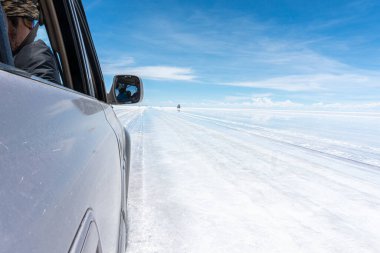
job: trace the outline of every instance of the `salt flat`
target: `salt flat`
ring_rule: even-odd
[[[133,148],[129,187],[128,212],[129,227],[128,252],[380,252],[380,115],[376,113],[341,113],[250,110],[186,109],[180,112],[169,108],[117,107],[115,111],[132,135]]]

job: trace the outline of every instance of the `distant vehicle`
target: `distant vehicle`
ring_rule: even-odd
[[[177,106],[177,111],[179,112],[181,108],[181,105],[179,103]]]
[[[137,76],[123,75],[115,76],[110,94],[106,94],[103,77],[82,4],[80,0],[40,0],[41,14],[40,22],[44,24],[60,69],[63,86],[40,79],[14,67],[3,10],[0,4],[0,99],[1,103],[0,116],[0,169],[1,173],[0,196],[0,252],[64,252],[76,253],[125,252],[127,233],[127,201],[131,144],[128,132],[122,127],[113,110],[111,104],[124,104],[141,102],[143,95],[143,84]]]

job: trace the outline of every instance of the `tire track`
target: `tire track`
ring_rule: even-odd
[[[190,118],[194,118],[202,120],[208,121],[216,125],[242,132],[262,138],[277,142],[283,144],[293,147],[301,149],[306,151],[310,151],[318,154],[343,161],[349,162],[350,163],[354,163],[360,166],[364,166],[368,168],[376,171],[380,173],[380,166],[374,164],[356,160],[354,159],[329,153],[330,152],[323,151],[316,149],[296,144],[273,137],[266,136],[258,133],[252,132],[252,130],[247,130],[248,126],[244,126],[247,128],[238,127],[234,125],[242,125],[238,123],[235,124],[231,122],[228,123],[225,121],[213,118],[210,118],[193,114],[187,113],[183,113]],[[376,153],[370,153],[377,156],[380,154]],[[269,130],[263,130],[269,133]],[[252,126],[249,128],[254,129]]]

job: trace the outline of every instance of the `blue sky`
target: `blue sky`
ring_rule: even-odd
[[[108,87],[114,74],[136,74],[143,78],[145,89],[145,104],[150,105],[172,106],[180,103],[186,106],[292,108],[322,108],[358,110],[380,110],[380,2],[376,0],[358,0],[352,1],[330,0],[311,1],[297,0],[243,0],[237,1],[217,0],[195,0],[191,1],[165,0],[160,1],[140,0],[107,1],[102,0],[83,0],[92,33]]]

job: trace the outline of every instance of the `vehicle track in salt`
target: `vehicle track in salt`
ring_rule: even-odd
[[[248,134],[258,136],[256,137],[264,138],[297,148],[317,153],[321,155],[326,156],[344,161],[347,161],[351,163],[355,163],[361,166],[364,166],[370,169],[375,170],[380,173],[380,167],[376,164],[372,164],[367,162],[359,161],[355,159],[333,154],[329,152],[316,149],[317,148],[305,147],[305,146],[289,142],[290,141],[285,141],[275,137],[266,136],[258,132],[256,128],[260,128],[260,132],[261,131],[271,134],[271,130],[267,129],[257,126],[238,123],[237,122],[227,121],[215,118],[207,117],[202,116],[191,113],[182,113],[188,117],[211,122],[217,125],[235,130],[248,133]],[[368,154],[378,157],[380,154],[374,150],[365,152]],[[339,147],[340,149],[344,149],[344,147]]]
[[[267,138],[255,135],[253,136],[261,139],[268,140],[276,144],[269,147],[274,150],[268,150],[266,147],[262,148],[252,143],[251,145],[246,139],[242,140],[233,136],[226,136],[225,132],[218,131],[193,122],[188,119],[180,117],[167,117],[171,114],[164,114],[159,117],[163,117],[167,121],[181,129],[185,133],[189,132],[194,133],[199,132],[206,133],[215,140],[223,140],[222,143],[227,143],[239,152],[233,153],[227,152],[215,145],[217,141],[208,141],[206,147],[207,152],[212,152],[217,150],[216,154],[221,157],[236,161],[244,161],[244,157],[239,155],[243,152],[248,156],[253,153],[256,160],[264,163],[268,163],[274,160],[278,163],[287,164],[315,174],[315,176],[328,180],[337,185],[342,185],[342,184],[336,181],[331,181],[337,174],[339,177],[354,178],[357,180],[377,186],[380,182],[376,177],[378,170],[367,170],[366,164],[358,163],[327,156],[327,159],[313,160],[309,158],[321,154],[313,150],[305,149],[296,145],[289,146],[306,151],[301,153],[293,153],[287,152],[286,147],[288,143]],[[361,177],[350,172],[346,167],[353,167],[353,170],[367,171],[364,173],[375,176],[369,176]],[[280,146],[281,152],[275,153],[276,147],[276,145]],[[243,131],[244,134],[252,135],[252,133]],[[197,138],[193,138],[193,142],[197,142]],[[232,128],[230,129],[240,131],[240,129]],[[338,173],[335,175],[331,175],[331,172]],[[185,129],[191,126],[192,130]],[[371,181],[372,177],[377,180]],[[231,127],[222,125],[224,127],[230,128]],[[203,145],[197,145],[200,147],[204,146],[204,142]],[[337,165],[342,168],[337,169]],[[201,140],[198,144],[202,144]],[[312,167],[311,171],[308,167]],[[345,183],[343,186],[348,186]],[[360,189],[355,190],[360,191]]]
[[[380,225],[380,179],[376,170],[369,169],[364,165],[334,158],[259,136],[204,120],[199,120],[182,113],[167,110],[147,109],[135,123],[129,125],[132,139],[139,148],[134,152],[131,169],[129,201],[129,241],[128,253],[145,252],[340,252],[376,252],[380,247],[377,230]]]

